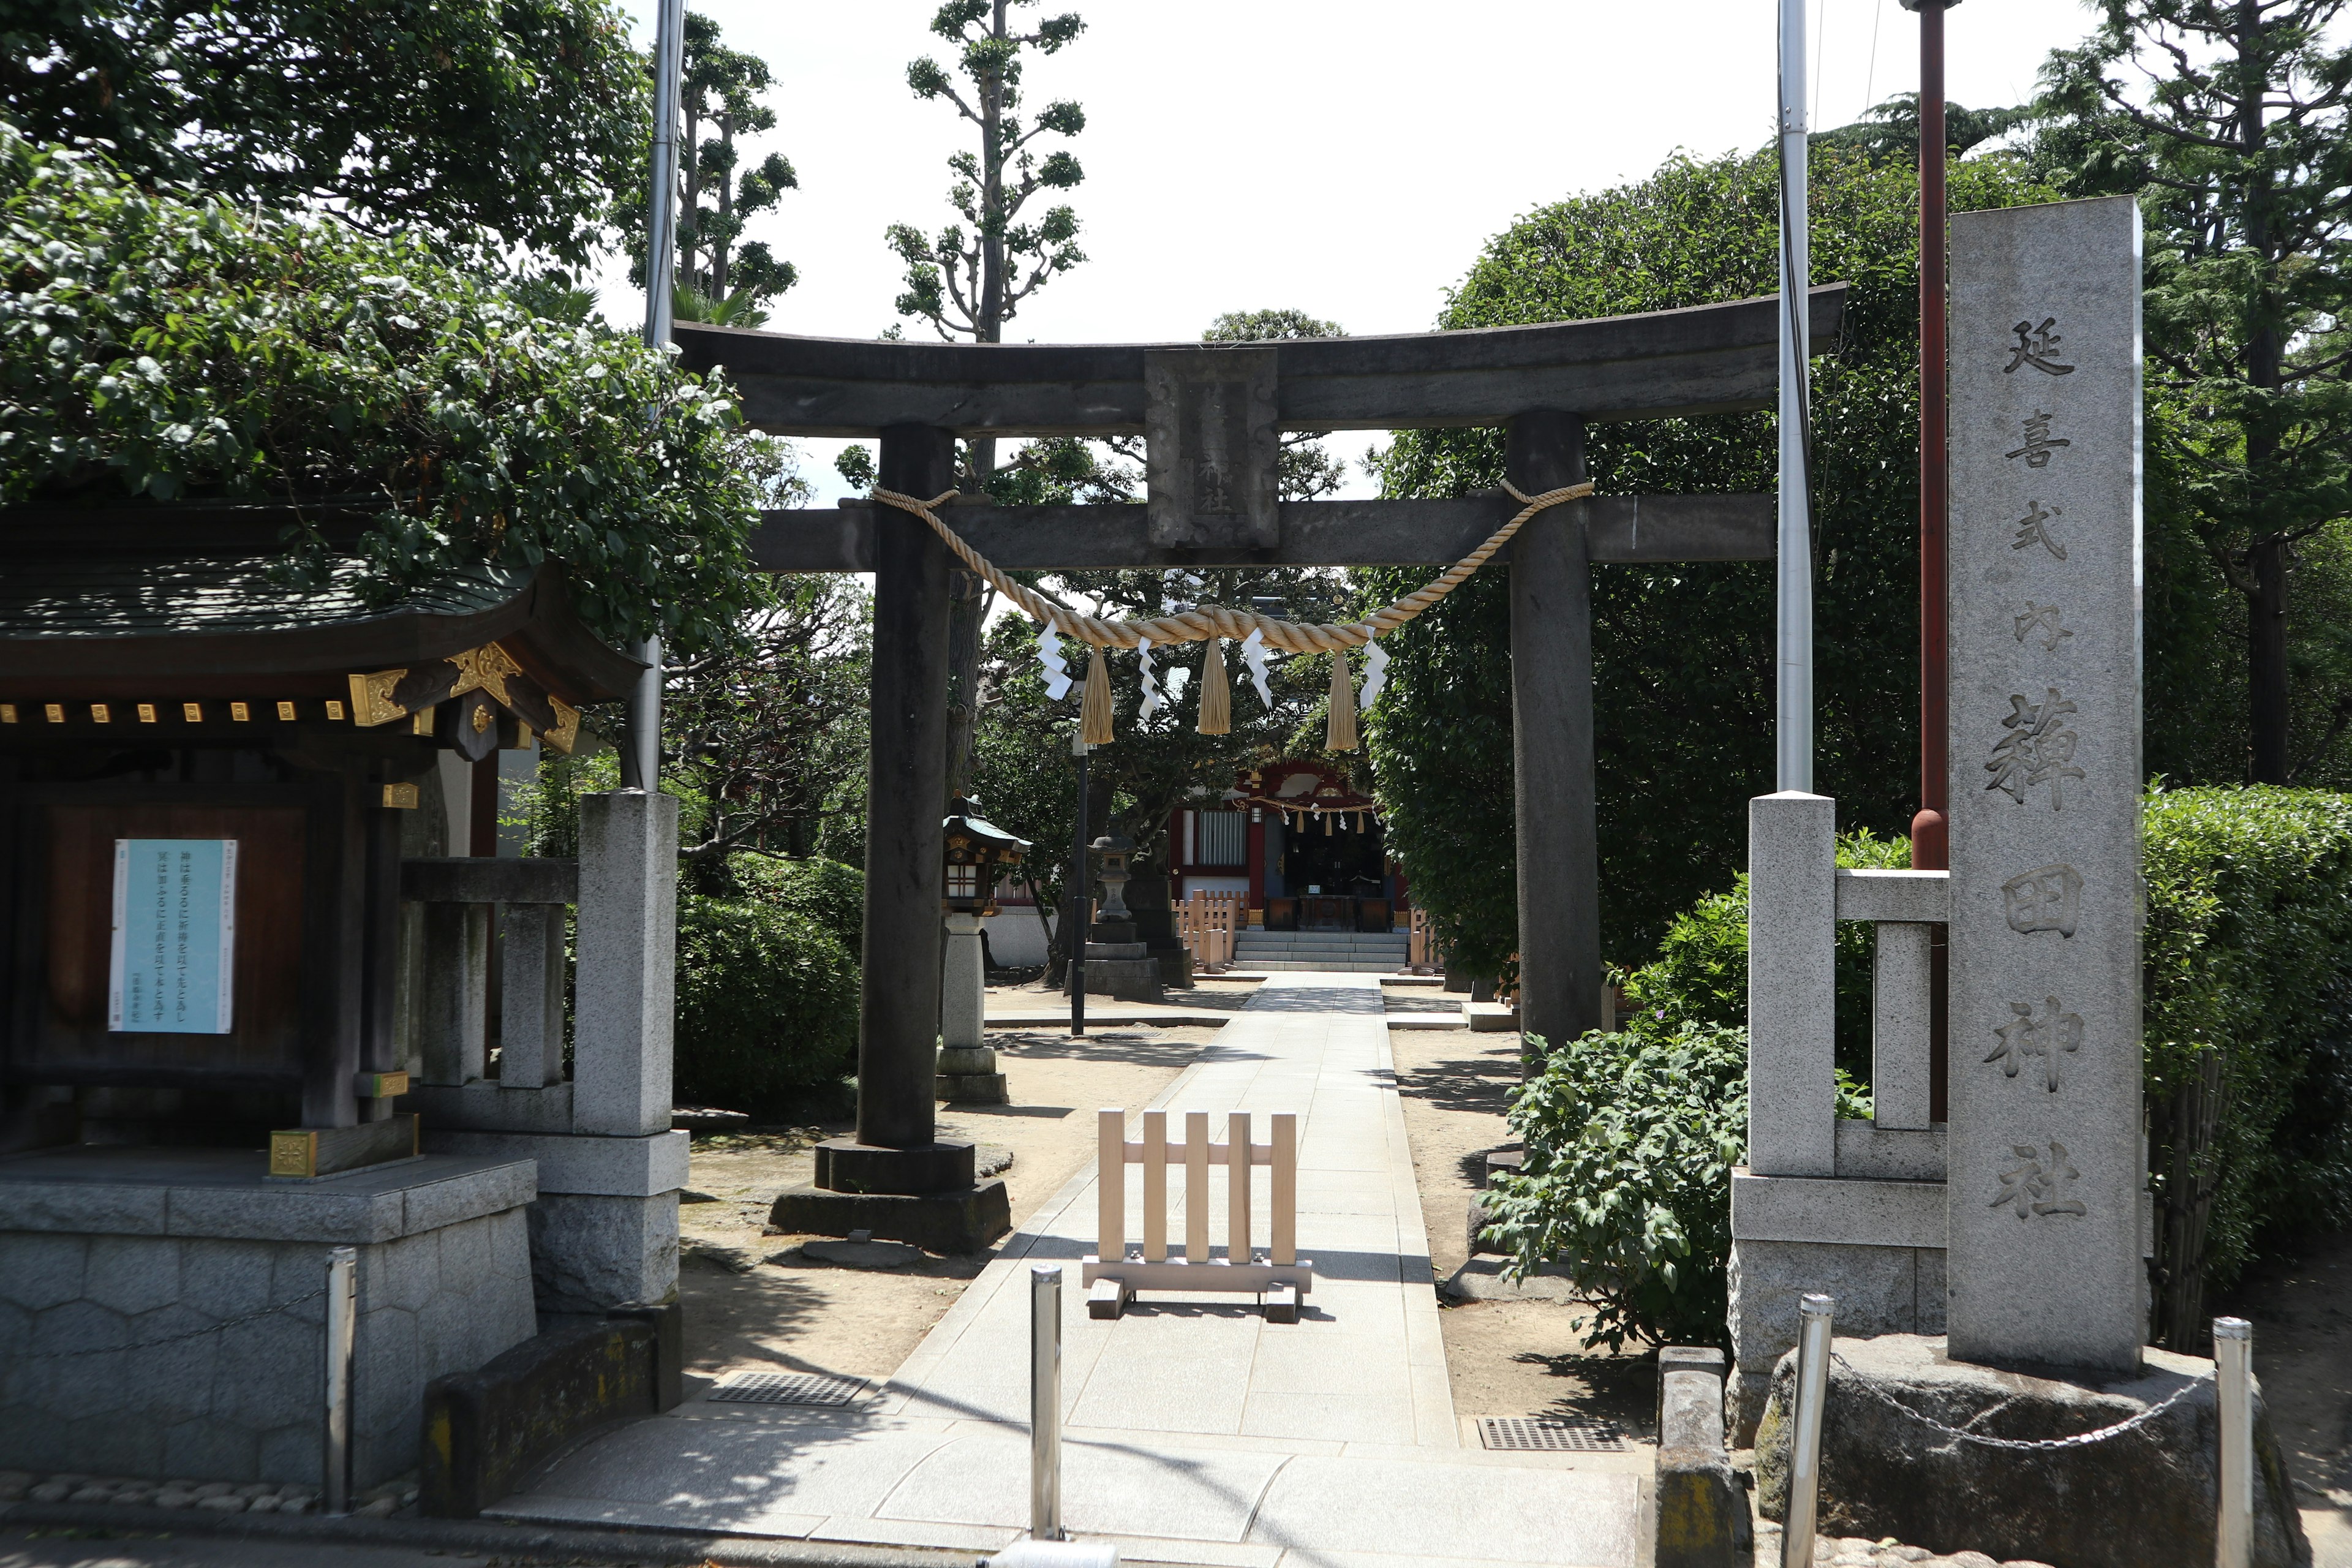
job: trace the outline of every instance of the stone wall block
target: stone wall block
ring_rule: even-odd
[[[16,1233],[0,1236],[0,1294],[15,1303],[37,1311],[84,1296],[88,1239],[78,1236]]]
[[[53,1354],[118,1349],[128,1345],[131,1340],[129,1319],[121,1313],[85,1299],[59,1303],[37,1312],[32,1343],[36,1354]],[[96,1362],[103,1357],[76,1355],[73,1360]]]
[[[167,1428],[163,1433],[161,1474],[165,1477],[229,1479],[258,1479],[259,1435],[233,1422],[216,1417],[184,1422]],[[314,1451],[306,1475],[287,1479],[316,1481],[320,1476],[320,1464],[316,1450],[320,1436],[315,1423],[310,1428]],[[83,1451],[78,1442],[76,1453]]]
[[[481,1224],[453,1226],[440,1233],[438,1280],[444,1289],[465,1292],[488,1275],[494,1247],[489,1227]]]
[[[212,1414],[247,1431],[257,1431],[312,1416],[323,1406],[323,1329],[302,1330],[285,1323],[282,1317],[273,1317],[224,1331],[215,1337],[221,1346],[215,1365]]]
[[[148,1417],[168,1424],[204,1415],[209,1407],[209,1391],[214,1384],[219,1336],[209,1333],[177,1341],[172,1337],[207,1326],[213,1320],[194,1309],[177,1304],[143,1314],[133,1325],[134,1337],[142,1346],[124,1358],[123,1384],[137,1389]]]
[[[256,1444],[256,1471],[257,1479],[286,1484],[289,1482],[315,1485],[322,1483],[321,1455],[322,1434],[319,1422],[286,1426],[260,1434]]]
[[[134,1317],[179,1299],[179,1268],[181,1243],[168,1239],[101,1236],[90,1237],[87,1257],[85,1293],[89,1299]]]
[[[207,1240],[181,1246],[179,1252],[179,1294],[182,1300],[205,1303],[205,1309],[225,1317],[258,1310],[281,1298],[272,1295],[273,1270],[278,1248],[260,1241]]]
[[[364,1250],[360,1268],[359,1300],[364,1311],[387,1307],[414,1312],[425,1306],[439,1291],[446,1270],[443,1259],[444,1232],[429,1232]]]
[[[530,1254],[539,1309],[543,1311],[592,1312],[630,1301],[656,1302],[669,1300],[677,1291],[678,1236],[676,1195],[655,1199],[549,1194],[530,1207]]]
[[[34,1435],[36,1450],[55,1443],[60,1433],[65,1436],[86,1472],[102,1475],[142,1477],[160,1475],[165,1447],[160,1429],[95,1412],[68,1420],[60,1411],[47,1412],[41,1430]],[[37,1459],[23,1468],[42,1468]]]

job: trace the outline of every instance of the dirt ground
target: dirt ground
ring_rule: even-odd
[[[2208,1303],[2212,1314],[2242,1316],[2253,1322],[2256,1371],[2274,1428],[2287,1455],[2305,1531],[2314,1547],[2314,1568],[2352,1568],[2352,1232],[2309,1240],[2295,1258],[2258,1266],[2223,1300]]]
[[[813,1177],[813,1142],[852,1131],[845,1120],[793,1131],[698,1137],[691,1151],[688,1194],[681,1207],[681,1297],[685,1305],[689,1371],[705,1378],[739,1368],[807,1371],[880,1378],[893,1372],[993,1255],[932,1258],[909,1268],[884,1271],[835,1268],[803,1259],[795,1250],[803,1236],[762,1233],[775,1194]],[[975,1140],[983,1157],[1009,1152],[1013,1163],[1003,1171],[1016,1226],[1092,1158],[1096,1108],[1140,1105],[1157,1095],[1215,1033],[1212,1026],[1161,1029],[1108,1029],[1074,1041],[1062,1031],[991,1031],[1013,1101],[1003,1106],[940,1106],[940,1135]]]
[[[1633,1437],[1654,1438],[1654,1358],[1584,1349],[1577,1328],[1588,1310],[1573,1303],[1526,1300],[1443,1304],[1440,1317],[1457,1416],[1585,1414],[1614,1420]],[[1484,1154],[1511,1140],[1504,1121],[1508,1092],[1521,1081],[1516,1035],[1396,1029],[1390,1032],[1434,1271],[1442,1283],[1468,1256],[1467,1206],[1485,1179]],[[1391,988],[1390,1013],[1431,1011],[1468,1001],[1467,994]]]

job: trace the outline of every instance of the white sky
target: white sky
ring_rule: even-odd
[[[1762,146],[1772,135],[1776,8],[1771,0],[1470,0],[1447,6],[1393,0],[1045,0],[1024,16],[1078,10],[1087,28],[1071,47],[1028,66],[1025,108],[1068,97],[1084,105],[1088,128],[1069,142],[1087,177],[1072,194],[1089,260],[1034,295],[1007,330],[1008,339],[1060,342],[1190,340],[1223,310],[1296,307],[1361,333],[1425,331],[1486,239],[1533,206],[1642,177],[1678,148],[1702,156]],[[749,230],[798,267],[802,280],[772,306],[771,331],[871,338],[893,322],[902,269],[881,241],[894,220],[932,231],[948,220],[946,155],[972,143],[969,127],[944,100],[919,101],[904,84],[907,63],[926,53],[952,67],[951,51],[927,28],[938,0],[688,0],[719,24],[725,43],[769,60],[779,126],[766,140],[795,163],[801,186]],[[1973,108],[2024,101],[2049,50],[2079,42],[2092,17],[2076,0],[1968,0],[1948,14],[1948,97]],[[1811,0],[1818,65],[1809,95],[1816,130],[1843,123],[1917,82],[1917,19],[1893,0]],[[644,303],[615,262],[602,292],[614,322],[640,321]],[[821,502],[843,492],[830,460],[839,443],[802,443]],[[651,38],[652,0],[625,0],[641,44]]]

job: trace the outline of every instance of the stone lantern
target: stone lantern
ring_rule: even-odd
[[[1003,1103],[1008,1097],[1005,1083],[984,1037],[985,973],[982,932],[982,919],[997,911],[992,891],[1003,868],[1019,863],[1031,844],[982,819],[977,802],[965,797],[943,822],[945,958],[941,995],[940,1048],[934,1076],[938,1098],[963,1103]]]
[[[1090,847],[1097,863],[1097,875],[1104,889],[1104,901],[1097,918],[1097,924],[1129,921],[1133,917],[1124,902],[1123,890],[1130,877],[1129,862],[1135,847],[1133,841],[1123,835],[1114,834],[1097,838]]]
[[[1159,966],[1139,932],[1135,915],[1124,903],[1124,889],[1130,879],[1129,862],[1136,847],[1127,836],[1113,833],[1096,839],[1089,847],[1103,892],[1102,904],[1087,933],[1085,973],[1087,991],[1128,1001],[1156,1002],[1162,1000]]]

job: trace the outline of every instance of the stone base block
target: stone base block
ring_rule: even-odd
[[[357,1486],[370,1488],[417,1466],[421,1401],[430,1380],[478,1367],[536,1331],[525,1215],[533,1192],[530,1165],[433,1156],[317,1183],[270,1186],[251,1151],[79,1146],[17,1157],[0,1169],[0,1468],[319,1486],[326,1265],[335,1246],[358,1250],[352,1466]]]
[[[678,1215],[676,1192],[650,1197],[544,1193],[530,1208],[530,1262],[539,1310],[543,1313],[599,1313],[627,1303],[660,1303],[676,1298],[678,1263]]]
[[[907,1149],[864,1144],[850,1137],[821,1141],[814,1148],[814,1186],[838,1193],[912,1195],[968,1189],[976,1180],[976,1145],[969,1142],[943,1141]]]
[[[1193,955],[1181,943],[1171,942],[1165,945],[1150,943],[1150,955],[1158,965],[1161,983],[1167,986],[1181,989],[1193,988]]]
[[[935,1074],[935,1099],[952,1103],[982,1104],[1000,1104],[1010,1103],[1005,1074],[999,1073]]]
[[[1086,989],[1089,994],[1109,995],[1115,999],[1136,1002],[1158,1002],[1163,1000],[1160,966],[1156,961],[1145,956],[1100,961],[1090,956],[1085,966]]]
[[[433,1517],[471,1519],[511,1492],[534,1467],[584,1432],[611,1421],[657,1413],[657,1335],[651,1322],[621,1320],[544,1332],[500,1354],[477,1372],[436,1378],[425,1390],[420,1486],[422,1512]]]
[[[1831,1365],[1819,1488],[1822,1534],[1898,1539],[1944,1555],[1973,1550],[1998,1560],[2025,1559],[2082,1568],[2206,1568],[2215,1561],[2219,1421],[2209,1362],[2150,1349],[2137,1376],[2032,1374],[1948,1361],[1940,1337],[1893,1335],[1838,1342],[1846,1365]],[[2255,1390],[2255,1530],[2251,1560],[2255,1568],[2282,1568],[2310,1562],[2282,1450]],[[1779,1360],[1756,1443],[1759,1502],[1766,1518],[1785,1518],[1789,1484],[1787,1442],[1795,1378],[1795,1352]],[[2187,1384],[2189,1392],[2147,1426],[2095,1444],[2053,1451],[2005,1451],[1949,1437],[1873,1395],[1870,1387],[1950,1427],[2009,1438],[2045,1440],[2096,1430],[2147,1411]]]
[[[1727,1415],[1733,1447],[1753,1447],[1773,1368],[1797,1342],[1800,1299],[1807,1292],[1827,1293],[1836,1299],[1835,1327],[1838,1337],[1867,1338],[1889,1334],[1939,1334],[1944,1327],[1944,1252],[1940,1248],[1734,1239],[1729,1262],[1727,1321],[1734,1352],[1732,1373],[1727,1387]]]
[[[1661,1374],[1659,1446],[1656,1460],[1656,1568],[1736,1568],[1752,1554],[1752,1532],[1745,1489],[1732,1468],[1725,1444],[1719,1352],[1716,1366],[1680,1366]]]
[[[869,1230],[875,1237],[906,1242],[940,1254],[969,1254],[982,1251],[1011,1229],[1008,1193],[1002,1179],[990,1179],[962,1189],[916,1195],[871,1193],[845,1193],[807,1184],[781,1193],[772,1206],[769,1222],[785,1232],[845,1237],[856,1229]]]

